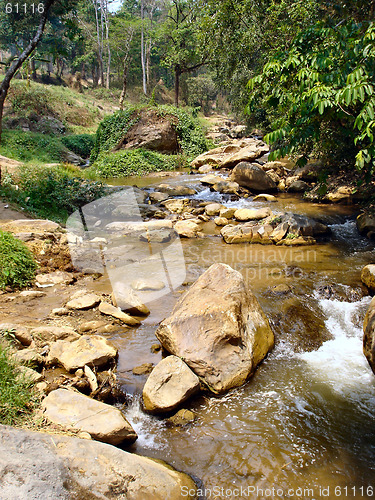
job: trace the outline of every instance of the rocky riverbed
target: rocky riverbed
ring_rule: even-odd
[[[42,411],[50,430],[64,429],[78,438],[52,438],[52,448],[47,437],[4,428],[2,434],[12,445],[11,459],[15,465],[8,477],[3,468],[1,480],[28,495],[39,486],[24,491],[14,473],[28,442],[55,456],[52,461],[61,478],[69,477],[71,488],[58,481],[53,485],[55,498],[71,498],[74,491],[91,491],[93,464],[82,465],[80,455],[96,453],[125,465],[97,482],[99,496],[115,490],[115,498],[147,498],[164,498],[160,492],[167,487],[171,498],[180,498],[182,485],[188,486],[192,497],[196,488],[189,477],[138,455],[161,458],[209,486],[237,484],[273,484],[275,470],[280,487],[297,486],[303,469],[307,475],[306,485],[318,481],[332,485],[331,468],[340,471],[337,481],[342,487],[349,471],[344,456],[334,456],[335,447],[344,450],[348,424],[339,429],[335,425],[337,405],[357,421],[370,417],[375,388],[365,357],[358,357],[358,331],[369,303],[370,280],[360,276],[363,267],[373,262],[372,227],[373,221],[362,216],[356,223],[357,210],[346,203],[352,200],[352,192],[336,191],[331,201],[341,204],[322,205],[302,201],[299,193],[313,187],[315,165],[292,174],[286,162],[267,162],[267,146],[258,139],[239,139],[201,156],[193,163],[196,173],[141,179],[142,188],[132,188],[140,215],[129,220],[129,190],[115,190],[105,203],[83,211],[88,235],[80,227],[67,230],[50,221],[2,220],[0,229],[10,231],[29,245],[40,265],[35,286],[22,292],[5,291],[0,297],[1,331],[11,333],[17,341],[16,357],[27,367],[43,397]],[[352,453],[349,460],[358,460],[349,479],[356,484],[367,476],[365,462],[373,459],[372,447],[366,445],[370,422],[362,428],[352,427],[357,445],[365,448],[364,458]],[[171,276],[175,276],[177,244],[182,245],[183,273],[175,284],[156,271],[155,255],[174,245]],[[72,453],[85,473],[79,478],[70,464]],[[94,441],[100,441],[138,453],[134,463],[128,453]],[[349,389],[340,380],[350,378],[353,369],[356,377]],[[328,445],[328,433],[334,441]]]

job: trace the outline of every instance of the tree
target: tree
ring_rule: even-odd
[[[208,54],[199,43],[199,29],[197,3],[193,0],[172,0],[166,16],[159,33],[160,52],[163,54],[162,61],[165,66],[173,70],[175,81],[174,85],[175,89],[175,105],[179,106],[179,101],[180,81],[181,75],[194,71],[206,64],[208,59]]]
[[[7,70],[4,78],[0,86],[0,141],[1,143],[2,127],[2,121],[4,108],[4,104],[10,85],[12,79],[17,72],[32,53],[34,51],[42,37],[43,33],[51,7],[57,0],[46,0],[44,4],[40,4],[44,6],[42,11],[40,14],[40,19],[39,24],[34,35],[31,39],[29,43],[18,57],[15,58],[10,66]]]
[[[368,177],[374,172],[375,164],[375,24],[367,21],[358,22],[344,17],[338,24],[328,20],[299,33],[287,51],[281,51],[273,56],[264,66],[261,73],[249,81],[250,94],[249,111],[254,111],[261,102],[270,114],[273,131],[266,136],[266,140],[274,147],[270,158],[274,159],[288,154],[301,155],[298,164],[305,164],[310,154],[324,155],[327,162],[345,164],[351,166],[355,164],[359,170],[364,169]]]

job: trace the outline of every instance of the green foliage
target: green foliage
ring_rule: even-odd
[[[18,288],[23,288],[31,284],[35,277],[35,273],[37,265],[30,251],[24,243],[14,237],[11,233],[0,231],[0,289],[4,289],[5,287]]]
[[[103,178],[128,176],[135,175],[140,175],[155,171],[173,170],[173,169],[187,165],[187,161],[185,157],[181,155],[167,155],[140,148],[131,150],[122,150],[111,153],[101,153],[98,157],[91,170],[98,176]]]
[[[12,358],[11,351],[4,341],[0,343],[0,423],[4,425],[12,425],[19,424],[31,414],[36,404],[37,398],[32,388],[32,382],[24,375],[20,372],[18,364]],[[7,332],[0,332],[3,335]]]
[[[63,223],[71,213],[78,208],[105,195],[106,191],[104,184],[77,177],[75,169],[61,167],[51,168],[42,166],[38,167],[25,166],[20,170],[18,184],[19,189],[15,189],[14,186],[4,186],[0,188],[0,194],[17,203],[38,216],[52,219]]]
[[[27,132],[19,130],[4,130],[2,134],[2,139],[0,145],[0,154],[7,157],[21,161],[28,162],[32,161],[46,163],[51,163],[63,161],[64,156],[67,152],[67,148],[62,143],[60,138],[39,133]]]
[[[130,106],[125,109],[117,112],[105,118],[100,123],[97,130],[95,138],[95,143],[91,153],[90,161],[94,162],[97,158],[100,152],[112,150],[119,142],[121,138],[125,135],[130,128],[138,119],[137,112],[136,114],[137,108],[134,106]]]
[[[132,106],[105,118],[99,125],[95,140],[95,145],[92,151],[90,160],[93,164],[92,170],[102,177],[112,177],[139,174],[154,171],[166,170],[187,164],[188,160],[207,150],[208,145],[198,120],[193,118],[187,111],[170,105],[158,106],[145,106]],[[135,150],[124,150],[117,152],[111,152],[131,127],[139,120],[141,111],[153,110],[161,117],[169,117],[175,126],[180,146],[184,156],[172,155],[167,155],[141,149]]]
[[[67,148],[83,158],[88,158],[95,143],[95,136],[91,134],[79,134],[75,135],[71,135],[63,137],[61,141]]]
[[[357,23],[349,21],[338,26],[331,27],[326,24],[318,24],[305,30],[296,37],[288,51],[281,51],[269,60],[260,74],[248,82],[251,93],[248,111],[254,111],[261,103],[269,111],[273,130],[266,136],[266,140],[273,145],[274,150],[270,156],[271,160],[288,154],[301,155],[299,164],[306,163],[308,156],[320,152],[324,157],[332,162],[356,165],[359,170],[364,169],[370,176],[374,169],[375,147],[374,137],[375,123],[375,27],[373,23]]]

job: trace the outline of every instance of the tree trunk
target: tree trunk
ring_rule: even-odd
[[[127,85],[127,76],[128,68],[127,61],[127,57],[126,55],[124,59],[123,76],[123,85],[122,90],[119,101],[119,106],[121,110],[123,109],[123,105],[125,97],[126,97]]]
[[[10,85],[12,79],[18,70],[34,50],[42,37],[45,26],[50,8],[56,0],[46,0],[44,4],[44,10],[41,16],[39,25],[34,36],[20,56],[15,60],[7,71],[3,80],[0,86],[0,141],[1,143],[2,127],[2,123],[4,104]]]
[[[175,106],[178,107],[179,105],[179,97],[180,83],[181,69],[179,65],[176,65],[175,68]]]
[[[144,19],[144,0],[141,0],[141,23],[142,21],[141,30],[141,57],[142,73],[142,77],[143,91],[145,95],[147,95],[147,91],[146,72],[145,53],[144,38],[144,27],[143,23]]]

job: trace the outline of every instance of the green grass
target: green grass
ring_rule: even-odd
[[[5,289],[6,287],[17,288],[23,288],[31,284],[35,277],[35,272],[37,268],[37,264],[34,259],[32,254],[23,242],[15,238],[11,233],[5,232],[0,230],[0,289]]]
[[[19,130],[4,130],[2,134],[2,139],[0,145],[0,154],[9,158],[24,162],[39,163],[51,163],[62,162],[64,158],[64,154],[68,153],[68,148],[63,144],[60,137],[46,135],[39,133],[26,132]]]
[[[86,171],[86,175],[102,178],[118,177],[122,177],[134,175],[141,175],[152,172],[157,171],[171,170],[182,167],[187,166],[188,162],[186,157],[182,155],[167,155],[140,148],[132,150],[122,150],[111,153],[101,153],[98,157],[93,166]]]
[[[4,425],[14,425],[23,423],[28,418],[32,415],[37,403],[37,397],[32,387],[33,383],[25,376],[20,373],[18,364],[12,358],[10,348],[4,340],[0,344],[0,423]],[[5,332],[0,332],[4,338]]]
[[[22,207],[35,216],[50,219],[64,224],[70,214],[78,208],[106,194],[106,188],[99,182],[84,179],[78,168],[70,165],[50,167],[25,165],[19,171],[17,175],[17,183],[18,189],[8,180],[0,186],[0,195],[10,201]]]

